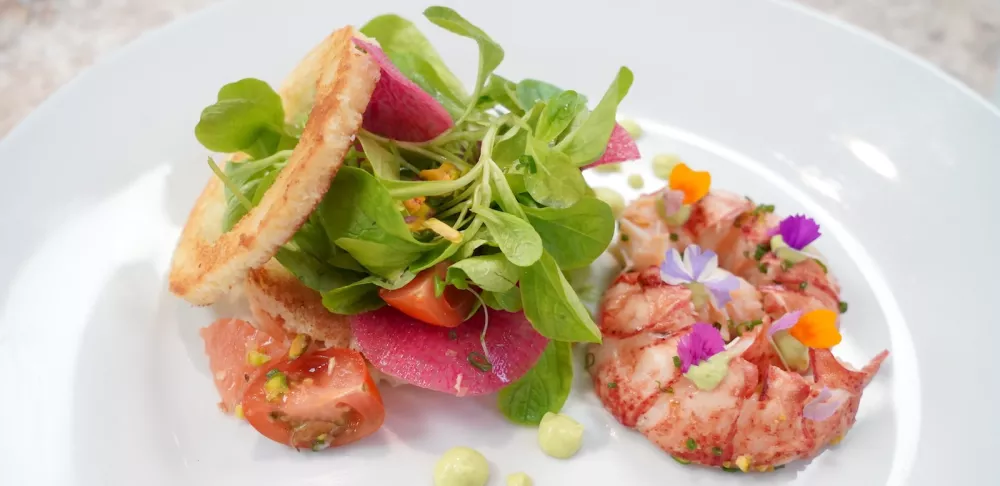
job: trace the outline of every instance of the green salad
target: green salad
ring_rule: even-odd
[[[359,30],[377,43],[395,67],[445,109],[452,125],[426,142],[396,140],[362,128],[322,202],[293,238],[276,254],[276,259],[305,285],[321,294],[324,306],[332,313],[350,315],[368,312],[387,305],[379,290],[398,290],[440,265],[447,265],[446,271],[433,275],[435,294],[439,297],[453,288],[473,295],[475,302],[463,319],[483,308],[523,313],[538,333],[555,342],[601,342],[600,331],[565,274],[591,265],[610,245],[616,224],[611,207],[596,196],[580,170],[602,158],[616,125],[616,111],[634,79],[630,70],[622,66],[601,98],[589,108],[585,95],[535,79],[511,80],[496,74],[505,52],[490,36],[451,9],[432,6],[423,13],[432,23],[478,44],[479,60],[475,84],[467,91],[414,24],[394,14],[376,17]],[[226,209],[222,224],[227,231],[258,203],[286,164],[306,121],[287,122],[280,96],[264,80],[244,79],[222,87],[216,103],[204,109],[196,129],[197,138],[209,151],[247,154],[248,160],[226,162],[222,167],[209,158],[212,169],[225,185]],[[544,356],[542,362],[551,368],[554,358]],[[568,356],[568,344],[557,353]]]

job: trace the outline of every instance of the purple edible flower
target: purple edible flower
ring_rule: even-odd
[[[831,390],[824,386],[818,396],[806,403],[803,410],[803,417],[810,420],[817,421],[823,421],[831,417],[836,410],[842,405],[846,398],[847,392],[839,389]]]
[[[668,250],[664,261],[661,265],[661,279],[665,282],[672,285],[679,285],[699,283],[705,286],[711,294],[717,307],[724,307],[731,299],[730,292],[739,289],[741,283],[734,275],[718,267],[718,256],[711,250],[703,251],[698,245],[690,245],[685,250],[683,256],[674,248]]]
[[[681,338],[678,342],[677,350],[681,365],[681,371],[686,374],[690,367],[707,360],[725,349],[725,343],[719,331],[709,324],[698,322],[691,327],[691,332]]]
[[[780,234],[785,244],[794,249],[800,251],[805,247],[820,237],[819,225],[812,219],[803,215],[795,215],[784,218],[780,223],[775,234]]]
[[[797,324],[803,313],[803,311],[795,311],[786,314],[772,323],[768,333],[769,337],[770,337],[780,331],[787,330],[793,327]]]

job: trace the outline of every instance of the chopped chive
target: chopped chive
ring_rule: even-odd
[[[713,325],[714,328],[721,331],[722,327],[721,323],[717,322],[714,322]]]
[[[670,241],[674,242],[678,241],[679,237],[679,235],[675,233],[670,233],[669,237],[670,239]]]
[[[737,467],[731,467],[721,466],[721,468],[723,471],[730,472],[741,472],[741,470]]]
[[[492,364],[488,360],[482,353],[476,352],[469,352],[468,359],[469,363],[478,369],[483,372],[490,372],[492,369]]]
[[[800,290],[804,290],[808,287],[808,283],[803,281],[798,285],[798,287]]]
[[[777,470],[782,469],[786,467],[785,465],[778,465],[773,467],[775,468],[773,469]]]
[[[763,263],[762,263],[758,266],[758,270],[762,273],[766,274],[767,272],[767,266]]]
[[[817,259],[812,260],[814,261],[820,266],[824,273],[828,273],[828,269],[826,265],[821,261]]]
[[[781,266],[782,270],[787,271],[793,266],[794,266],[794,263],[788,260],[784,260],[781,262]]]
[[[668,386],[663,390],[665,393],[672,394],[674,393],[674,390],[672,386]]]
[[[280,373],[282,373],[276,368],[269,370],[266,374],[266,378],[269,379],[275,376]]]
[[[616,389],[617,387],[617,383],[615,382],[609,382],[606,386],[610,389]]]
[[[674,356],[673,358],[673,362],[676,368],[681,368],[682,364],[681,360],[679,356]]]
[[[723,452],[721,448],[717,447],[713,447],[712,450],[712,454],[717,457],[722,455]]]
[[[585,369],[589,369],[594,365],[595,361],[595,356],[593,353],[589,352],[585,355]]]
[[[671,455],[672,458],[677,462],[681,464],[686,465],[690,464],[691,461],[680,458],[676,456]]]
[[[628,234],[623,233],[622,235],[621,233],[620,240],[624,242],[625,242],[629,241],[629,237]]]
[[[456,331],[452,330],[449,330],[448,335],[449,340],[457,340],[457,335]]]
[[[845,301],[840,301],[839,304],[839,312],[842,314],[847,312],[848,308],[848,303]]]
[[[697,449],[697,445],[696,441],[692,438],[688,438],[686,442],[686,445],[687,449],[693,451]]]
[[[769,250],[768,246],[764,244],[758,244],[755,250],[754,257],[755,261],[760,261],[763,257]]]

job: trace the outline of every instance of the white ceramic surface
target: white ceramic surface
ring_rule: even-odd
[[[864,397],[858,423],[841,445],[813,460],[767,475],[745,476],[678,464],[604,412],[581,375],[565,410],[586,424],[585,447],[573,461],[550,460],[536,448],[533,430],[509,425],[495,412],[491,398],[457,399],[409,388],[385,391],[389,419],[378,434],[351,447],[320,453],[296,453],[261,438],[248,426],[221,415],[197,332],[218,310],[192,308],[165,292],[165,274],[176,237],[209,171],[192,131],[199,112],[223,83],[251,75],[276,83],[311,45],[336,26],[393,11],[418,20],[422,4],[400,0],[375,2],[229,2],[148,35],[67,85],[0,143],[5,182],[0,198],[3,235],[0,256],[0,485],[426,485],[436,456],[453,445],[473,445],[490,459],[494,486],[509,472],[526,470],[539,484],[727,484],[892,485],[986,484],[1000,441],[993,348],[1000,337],[994,311],[1000,262],[995,247],[1000,196],[993,185],[1000,174],[1000,118],[996,109],[951,79],[877,41],[782,3],[739,1],[592,2],[588,6],[532,1],[456,4],[458,10],[490,33],[508,52],[499,72],[514,78],[533,76],[597,96],[621,63],[632,67],[637,78],[621,112],[644,123],[643,153],[677,152],[692,165],[713,171],[715,184],[775,204],[783,212],[808,212],[824,225],[820,248],[830,257],[850,303],[840,355],[858,364],[887,347],[893,354]],[[422,21],[421,26],[464,80],[474,77],[475,47]],[[625,190],[624,178],[588,175],[598,183]],[[629,169],[652,177],[644,161]]]

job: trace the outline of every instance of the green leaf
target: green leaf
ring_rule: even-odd
[[[579,115],[587,118],[557,145],[558,149],[569,155],[572,162],[578,166],[583,166],[599,158],[605,150],[612,131],[616,123],[616,112],[619,104],[628,92],[633,80],[633,74],[628,68],[622,67],[606,93],[592,112]]]
[[[229,188],[235,186],[243,197],[251,201],[252,206],[257,205],[266,191],[273,183],[286,163],[288,153],[282,152],[266,158],[239,162],[229,161],[223,173],[230,183],[225,186],[224,193],[226,200],[226,208],[223,214],[223,231],[229,231],[249,210],[241,201],[239,197]]]
[[[338,173],[325,197],[317,210],[328,238],[349,253],[356,260],[375,274],[392,279],[404,268],[425,252],[435,248],[435,243],[423,243],[414,239],[389,193],[374,176],[363,170],[351,167],[342,167]]]
[[[504,50],[497,44],[483,31],[469,22],[451,8],[439,6],[435,6],[425,9],[424,14],[432,23],[461,36],[475,40],[479,47],[480,58],[476,84],[473,93],[473,102],[477,101],[487,79],[502,61],[504,57]]]
[[[335,249],[328,239],[319,216],[317,212],[314,212],[295,234],[291,239],[295,246],[321,260],[327,260],[334,253]]]
[[[495,107],[498,104],[515,114],[522,115],[525,111],[521,107],[516,100],[516,84],[498,75],[494,74],[490,77],[477,103],[477,108],[484,110]]]
[[[389,14],[376,17],[360,28],[362,33],[377,40],[381,48],[400,71],[443,104],[454,117],[458,116],[469,101],[469,97],[458,78],[449,70],[432,45],[413,23],[397,15]]]
[[[529,221],[541,238],[545,249],[555,260],[561,269],[572,269],[588,266],[601,255],[609,246],[614,235],[615,221],[610,206],[596,198],[589,196],[581,198],[576,204],[567,208],[540,208],[522,207]]]
[[[322,293],[322,303],[332,313],[344,315],[353,315],[378,309],[385,305],[384,301],[379,297],[378,291],[379,287],[373,282],[372,278],[368,277],[347,285],[327,291]]]
[[[585,194],[587,185],[580,169],[571,162],[569,156],[561,152],[550,149],[544,141],[532,139],[529,145],[530,150],[534,160],[535,171],[524,174],[525,189],[538,202],[544,205],[560,208],[572,206]]]
[[[284,113],[281,100],[277,93],[265,82],[254,78],[247,78],[223,86],[218,94],[216,103],[205,108],[195,129],[195,134],[200,143],[211,151],[231,153],[244,151],[255,158],[263,158],[276,152],[284,132]]]
[[[361,278],[361,274],[333,267],[302,251],[283,247],[278,250],[275,256],[278,262],[298,278],[306,286],[318,292],[323,292],[347,285]]]
[[[549,83],[543,81],[532,79],[525,79],[517,83],[515,90],[518,104],[526,111],[537,103],[547,101],[564,90]]]
[[[570,90],[561,92],[552,98],[548,100],[541,114],[534,132],[535,138],[546,143],[554,141],[568,127],[579,113],[586,108],[586,103],[584,98],[574,91]]]
[[[454,277],[462,281],[468,279],[483,290],[498,292],[504,292],[514,287],[519,277],[520,269],[509,261],[503,254],[492,254],[463,259],[450,266],[447,271],[447,279],[450,283]]]
[[[569,284],[552,256],[545,252],[535,264],[523,270],[520,282],[521,294],[525,315],[539,333],[550,339],[562,341],[601,343],[601,334],[589,313]]]
[[[508,168],[525,153],[529,134],[527,130],[520,127],[515,127],[500,137],[493,147],[492,156],[493,161],[500,167],[504,169]]]
[[[415,240],[389,192],[369,173],[361,169],[350,167],[342,167],[327,192],[331,197],[325,197],[318,208],[323,225],[331,242],[343,237],[385,242],[391,241],[405,248],[426,249],[432,246]]]
[[[361,144],[366,158],[371,164],[374,172],[380,179],[391,180],[399,180],[400,166],[399,161],[393,153],[383,147],[373,138],[363,133],[358,133],[357,137]]]
[[[498,408],[512,422],[529,425],[537,425],[547,412],[557,413],[561,410],[570,392],[573,375],[572,355],[571,344],[566,342],[550,341],[537,362],[522,378],[500,390],[498,394]]]
[[[518,266],[525,267],[533,264],[541,257],[543,249],[540,237],[527,222],[515,216],[485,207],[474,207],[473,210],[486,225],[493,239],[503,253],[513,263]]]
[[[483,291],[480,295],[487,306],[493,309],[511,312],[518,312],[522,310],[522,305],[520,289],[514,287],[505,292],[497,292]]]
[[[388,240],[384,242],[345,237],[335,240],[336,245],[349,253],[355,260],[372,273],[381,277],[392,279],[397,278],[414,261],[421,255],[421,250],[412,248],[393,240]]]

